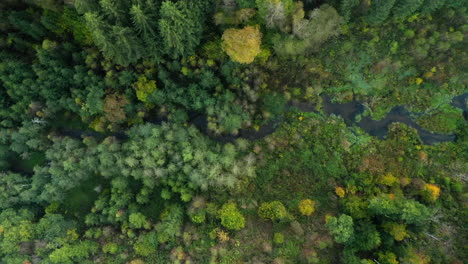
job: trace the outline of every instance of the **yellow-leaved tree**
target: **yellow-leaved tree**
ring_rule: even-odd
[[[336,188],[335,186],[335,191],[336,195],[340,197],[341,198],[343,198],[345,196],[346,192],[344,188],[337,186]]]
[[[255,58],[261,51],[260,47],[262,35],[260,31],[258,26],[247,26],[242,29],[233,29],[233,28],[225,30],[222,37],[223,42],[222,45],[223,49],[229,56],[232,60],[237,62],[242,63],[248,64],[253,62]]]
[[[401,241],[405,238],[409,236],[406,230],[406,225],[393,222],[388,222],[383,225],[384,229],[397,241]]]
[[[430,202],[434,202],[439,198],[440,194],[440,187],[434,184],[425,184],[423,191],[423,196],[426,200]]]
[[[305,199],[300,201],[298,206],[299,210],[300,211],[302,215],[309,216],[315,211],[315,202],[310,199]]]
[[[144,77],[143,75],[138,78],[138,80],[133,86],[136,92],[137,98],[141,101],[146,103],[148,95],[149,95],[156,90],[157,86],[156,85],[156,81],[154,80],[148,80],[145,75]]]

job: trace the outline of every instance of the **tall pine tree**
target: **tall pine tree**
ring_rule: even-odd
[[[433,13],[443,7],[446,2],[446,0],[425,0],[423,4],[422,4],[420,8],[422,13],[427,14]]]
[[[169,56],[176,57],[191,55],[200,41],[202,30],[201,17],[197,15],[201,11],[197,10],[197,6],[186,1],[180,1],[176,3],[170,1],[166,1],[162,4],[160,12],[159,29],[161,34],[164,50]]]
[[[353,9],[360,4],[360,0],[341,0],[340,7],[341,14],[345,22],[347,22],[350,20],[352,13]]]
[[[365,19],[369,24],[374,25],[379,25],[383,23],[389,16],[392,8],[397,0],[373,0],[368,13]]]
[[[424,0],[398,0],[395,5],[392,11],[394,17],[401,20],[406,18],[410,16],[415,13],[422,4],[423,4]]]

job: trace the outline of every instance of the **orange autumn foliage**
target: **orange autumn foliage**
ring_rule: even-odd
[[[439,198],[440,194],[440,187],[434,184],[426,184],[424,187],[425,198],[430,201],[435,201]]]

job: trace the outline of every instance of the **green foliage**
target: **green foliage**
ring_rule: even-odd
[[[264,104],[265,110],[269,112],[275,116],[282,114],[284,111],[287,103],[286,99],[283,95],[274,93],[276,94],[270,94],[265,96],[263,104]]]
[[[139,236],[136,242],[133,246],[133,248],[136,254],[142,256],[148,256],[156,252],[158,244],[159,244],[158,240],[159,240],[157,232],[153,231],[147,233],[145,233]]]
[[[167,189],[163,189],[161,192],[161,197],[166,200],[169,200],[171,197],[171,192]]]
[[[228,89],[224,89],[223,79],[226,78],[230,86],[240,86],[238,78],[232,78],[231,72],[238,69],[238,64],[231,63],[227,63],[223,66],[222,71],[223,76],[217,76],[212,66],[205,65],[200,68],[193,66],[205,62],[202,60],[198,60],[196,56],[181,60],[185,67],[168,70],[163,69],[159,71],[159,76],[162,81],[162,86],[165,89],[158,89],[148,98],[149,102],[158,105],[167,105],[175,111],[181,107],[188,112],[202,112],[207,116],[208,124],[208,129],[216,134],[229,133],[236,133],[242,126],[251,121],[251,114],[245,103],[239,104],[235,93]],[[170,71],[176,71],[178,78],[174,80],[168,77],[176,73]],[[180,66],[182,65],[175,64],[170,66]],[[181,69],[183,71],[181,76],[180,74]]]
[[[161,34],[163,46],[166,53],[175,58],[182,56],[187,56],[192,54],[200,42],[201,34],[203,30],[203,21],[199,20],[204,16],[200,5],[207,1],[199,1],[202,3],[195,3],[188,1],[179,1],[176,3],[169,1],[164,1],[161,6],[160,13],[160,19],[158,23],[158,27]]]
[[[136,95],[139,100],[143,102],[147,102],[147,96],[157,89],[155,80],[149,80],[144,76],[140,76],[137,82],[133,86],[136,91]]]
[[[279,201],[273,201],[271,202],[265,202],[261,204],[258,210],[258,215],[264,219],[268,219],[274,221],[282,221],[289,220],[291,217],[284,205]]]
[[[238,263],[249,262],[282,263],[457,263],[465,259],[464,176],[466,172],[466,95],[451,99],[466,92],[465,64],[466,0],[337,0],[329,1],[307,0],[200,0],[46,0],[24,1],[0,0],[0,203],[0,264],[105,263],[114,264],[171,263]],[[424,129],[451,135],[425,133]],[[285,208],[294,208],[296,219]]]
[[[130,12],[132,21],[136,31],[142,35],[144,39],[155,39],[157,36],[156,28],[157,26],[155,22],[156,18],[154,14],[148,13],[147,9],[140,5],[141,4],[131,5]]]
[[[66,245],[60,248],[55,250],[50,254],[49,258],[52,263],[61,263],[65,264],[74,263],[86,260],[88,257],[97,252],[98,248],[98,243],[91,241],[81,241],[77,243],[70,245]]]
[[[193,214],[190,219],[191,219],[192,222],[197,223],[199,224],[204,222],[205,220],[205,216],[206,218],[205,214],[200,212],[200,213]]]
[[[382,215],[390,218],[391,219],[398,220],[400,219],[409,224],[421,224],[428,219],[431,213],[427,207],[420,203],[414,200],[404,199],[393,200],[385,196],[381,196],[370,199],[369,206],[369,210],[373,213],[377,215]]]
[[[428,130],[447,134],[452,133],[456,130],[457,126],[463,122],[464,117],[461,109],[456,108],[447,105],[443,105],[438,109],[428,114],[422,115],[416,119],[416,122]]]
[[[455,0],[451,1],[447,1],[445,6],[449,8],[466,8],[467,6],[466,2],[462,0]]]
[[[283,31],[285,31],[288,21],[287,21],[289,17],[294,10],[295,5],[293,0],[255,0],[258,10],[258,14],[262,19],[265,25],[269,28],[277,28]]]
[[[45,118],[49,118],[58,112],[62,112],[65,110],[81,113],[84,117],[94,114],[102,110],[103,83],[101,78],[96,75],[84,66],[85,62],[82,53],[77,53],[76,46],[69,44],[57,45],[57,43],[45,40],[41,48],[36,49],[37,62],[31,67],[24,67],[23,63],[13,61],[6,65],[0,66],[0,78],[5,84],[10,98],[13,102],[12,108],[14,114],[16,109],[19,113],[13,117],[8,117],[15,119],[27,115],[31,118],[36,117],[42,124],[46,123]],[[2,78],[2,72],[5,74],[13,69],[16,72]],[[15,86],[15,91],[8,91],[10,86]],[[28,86],[35,86],[35,89],[27,89]],[[80,106],[76,103],[78,100],[82,101]],[[4,71],[3,66],[9,67]]]
[[[36,23],[34,16],[29,16],[27,12],[23,10],[24,11],[12,11],[8,13],[8,22],[15,28],[27,36],[31,38],[36,41],[41,40],[46,35],[46,31],[40,23]]]
[[[369,24],[374,25],[379,25],[383,23],[389,16],[392,9],[396,2],[396,0],[374,0],[376,1],[372,1],[370,8],[367,15],[366,14],[365,19]]]
[[[343,159],[343,149],[341,143],[342,138],[346,136],[341,123],[338,119],[323,120],[320,116],[312,113],[306,114],[294,112],[287,115],[290,121],[275,133],[274,137],[269,139],[267,147],[273,150],[272,156],[268,165],[259,171],[259,176],[256,180],[258,186],[263,190],[264,196],[272,200],[274,199],[291,200],[297,199],[299,193],[306,197],[313,193],[330,188],[326,179],[339,178],[347,174]],[[296,146],[292,149],[282,147],[290,140]],[[327,201],[321,198],[316,200],[319,204]],[[316,180],[319,178],[323,180]]]
[[[16,60],[3,60],[0,64],[0,80],[2,83],[2,92],[3,88],[6,94],[2,101],[5,100],[11,110],[7,112],[3,109],[1,113],[3,117],[14,120],[20,120],[24,117],[30,103],[37,94],[28,87],[33,83],[34,73],[29,65],[23,62]]]
[[[31,259],[32,255],[41,254],[47,263],[74,263],[88,260],[88,257],[96,252],[98,243],[86,240],[77,241],[78,237],[75,226],[73,222],[65,219],[61,214],[47,214],[35,223],[33,213],[25,209],[15,211],[12,209],[7,209],[0,213],[0,260],[3,263],[12,263],[13,259],[22,258],[22,260]],[[29,245],[33,245],[34,241],[40,241],[41,244],[36,247],[26,247]]]
[[[48,9],[56,11],[60,11],[60,5],[57,0],[38,0],[33,3],[44,9]]]
[[[431,13],[432,13],[443,7],[443,5],[448,1],[444,0],[425,0],[421,6],[421,11],[426,14]]]
[[[346,245],[354,250],[359,251],[370,251],[375,249],[379,247],[382,243],[382,241],[380,233],[377,229],[375,225],[367,221],[358,221],[360,222],[352,221],[356,224],[353,225],[354,232],[352,237],[346,241]]]
[[[336,10],[331,6],[325,4],[315,9],[311,13],[308,19],[303,18],[303,16],[299,16],[293,20],[292,30],[293,36],[283,36],[277,35],[273,38],[274,48],[277,53],[283,55],[300,55],[308,51],[318,51],[322,44],[331,38],[337,36],[341,33],[341,27],[343,20]]]
[[[284,235],[280,233],[274,233],[273,240],[275,244],[283,244],[284,242]]]
[[[395,223],[393,222],[388,222],[390,223],[385,223],[384,226],[385,230],[397,241],[401,241],[408,236],[407,232],[406,231],[406,225],[402,224]]]
[[[278,255],[283,256],[284,256],[285,259],[297,259],[300,253],[300,248],[299,241],[295,240],[289,240],[282,244],[281,243],[281,247],[278,250]]]
[[[73,4],[77,11],[81,14],[83,14],[87,12],[92,12],[96,11],[99,7],[97,1],[93,0],[75,0]]]
[[[42,217],[35,227],[38,236],[47,241],[50,246],[59,246],[64,244],[70,240],[76,239],[76,237],[73,237],[69,234],[72,234],[71,230],[74,230],[75,226],[73,222],[65,219],[61,214],[46,214],[43,218]]]
[[[379,262],[383,264],[398,264],[397,256],[392,252],[386,251],[388,252],[383,252],[379,253],[378,258]]]
[[[395,5],[392,11],[395,18],[400,19],[404,19],[410,16],[423,4],[424,0],[398,0],[395,4]]]
[[[91,1],[85,0],[80,0],[75,2],[75,7],[79,13],[83,13],[87,25],[95,43],[101,50],[106,58],[112,59],[117,63],[123,65],[127,65],[135,62],[144,57],[153,59],[159,57],[159,51],[154,48],[154,43],[159,41],[158,37],[155,33],[157,30],[157,24],[155,20],[154,14],[158,13],[158,6],[152,1],[145,2],[144,7],[140,5],[140,1],[116,1],[104,0],[99,2],[99,7]]]
[[[81,182],[87,179],[91,174],[90,162],[94,162],[91,160],[84,160],[80,158],[86,156],[87,151],[79,141],[69,138],[62,139],[57,139],[51,147],[46,152],[46,159],[51,162],[51,166],[38,169],[33,177],[33,189],[37,188],[41,193],[39,198],[48,201],[60,201],[64,196],[65,192],[77,186]],[[54,175],[51,181],[44,181],[44,178],[49,176],[47,175]],[[41,185],[45,183],[45,187]]]
[[[26,177],[19,174],[14,173],[0,172],[0,208],[3,210],[28,201],[28,195],[27,191],[30,183]]]
[[[420,203],[416,201],[412,200],[407,200],[400,205],[401,211],[401,219],[407,223],[410,224],[421,224],[428,220],[431,214],[431,212],[427,207]]]
[[[63,36],[71,33],[76,41],[82,44],[88,45],[92,44],[92,37],[85,24],[84,18],[79,15],[74,9],[69,8],[65,8],[64,10],[58,13],[54,12],[46,12],[41,18],[41,23],[49,30],[60,36]]]
[[[256,4],[254,1],[248,0],[236,0],[237,3],[240,8],[254,8]]]
[[[293,27],[293,33],[299,38],[308,41],[309,46],[315,49],[330,38],[339,35],[341,31],[342,18],[340,17],[338,13],[332,6],[327,5],[323,5],[319,7],[321,8],[314,9],[310,15],[310,19],[304,19],[296,21]]]
[[[238,209],[236,204],[234,203],[224,203],[219,212],[219,216],[221,220],[221,224],[225,227],[232,230],[239,230],[245,227],[245,219],[241,212]]]
[[[341,243],[345,243],[353,237],[354,233],[353,223],[353,219],[349,216],[345,214],[343,214],[338,217],[333,217],[331,216],[326,219],[326,226],[330,231],[330,232],[333,236],[336,242]]]
[[[357,196],[348,196],[345,202],[344,203],[344,208],[346,213],[351,216],[355,219],[361,218],[365,218],[367,215],[367,211],[368,203],[369,202],[364,199]]]
[[[131,227],[134,228],[138,228],[136,229],[142,228],[149,229],[151,225],[149,221],[147,220],[146,216],[140,213],[133,213],[129,215],[129,222]]]
[[[156,183],[155,177],[171,188],[173,192],[190,193],[192,189],[198,188],[205,189],[210,186],[233,187],[242,174],[237,169],[241,161],[235,160],[239,153],[232,152],[221,160],[220,154],[228,154],[221,151],[221,146],[214,144],[201,136],[199,132],[193,127],[186,128],[176,125],[165,124],[161,126],[147,124],[136,127],[129,131],[130,141],[124,144],[123,148],[127,151],[125,162],[122,166],[131,166],[126,175],[142,180],[145,185],[152,189]],[[144,158],[145,152],[153,155],[152,159]],[[114,169],[106,169],[102,171],[115,172],[119,171]],[[154,152],[154,148],[158,148],[159,152]],[[157,170],[148,170],[148,168],[157,168]]]
[[[0,260],[10,255],[14,255],[20,253],[20,244],[23,242],[27,242],[31,240],[35,237],[35,232],[32,221],[33,219],[33,214],[29,211],[24,209],[17,211],[13,209],[9,208],[4,210],[0,214]]]
[[[344,21],[347,22],[351,19],[352,12],[355,7],[359,5],[361,1],[359,0],[341,0],[340,7],[340,12],[343,17]]]
[[[116,243],[111,242],[106,244],[105,244],[102,249],[104,253],[115,254],[117,253],[118,249],[118,244]]]
[[[164,243],[173,242],[177,236],[181,236],[181,230],[183,222],[183,212],[182,208],[178,205],[173,205],[168,207],[165,212],[162,216],[161,222],[156,224],[155,229],[157,232],[157,241],[160,243]]]

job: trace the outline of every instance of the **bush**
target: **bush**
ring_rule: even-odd
[[[345,196],[346,192],[344,188],[338,186],[336,187],[335,188],[335,192],[338,197],[343,198]]]
[[[354,231],[353,224],[353,220],[350,216],[343,214],[338,217],[339,218],[333,217],[327,217],[326,222],[326,226],[330,231],[330,232],[334,237],[335,241],[339,243],[344,243],[348,241],[353,235]]]
[[[300,211],[302,215],[309,216],[315,211],[315,202],[309,199],[303,199],[305,200],[301,200],[298,206],[299,210]]]
[[[400,224],[391,222],[383,225],[384,229],[397,241],[401,241],[408,236],[406,229],[406,225],[404,224]]]
[[[197,223],[199,224],[204,222],[206,218],[206,212],[204,211],[199,211],[197,212],[196,212],[190,216],[191,221],[195,223]]]
[[[423,195],[424,199],[430,202],[434,202],[439,198],[440,194],[440,187],[434,184],[426,184],[424,187],[423,191]]]
[[[245,227],[245,219],[244,217],[238,209],[236,204],[231,202],[223,205],[219,212],[219,216],[221,220],[221,224],[225,227],[232,230],[239,230]]]
[[[133,228],[142,228],[149,229],[151,226],[150,222],[149,222],[143,214],[139,213],[132,213],[131,215],[130,213],[129,220],[130,226]]]
[[[259,15],[263,20],[267,28],[277,28],[285,32],[287,28],[287,19],[294,9],[294,4],[293,0],[255,0],[259,11]]]
[[[265,110],[274,115],[274,116],[282,114],[286,108],[287,102],[286,98],[281,94],[275,93],[271,93],[273,94],[269,94],[265,95],[263,103]]]
[[[158,245],[157,236],[156,232],[152,232],[141,235],[139,236],[137,240],[133,246],[133,248],[136,254],[142,256],[148,256],[152,254],[157,251],[156,250]]]
[[[316,50],[322,44],[332,37],[337,36],[341,33],[341,26],[343,22],[343,19],[333,7],[325,4],[316,9],[313,10],[310,16],[310,19],[296,19],[293,24],[293,29],[294,35],[303,40],[307,41],[309,47]]]
[[[396,256],[394,253],[390,252],[386,251],[388,252],[380,252],[378,255],[378,259],[381,264],[397,264],[399,263],[397,259],[396,260]]]
[[[276,244],[280,244],[284,243],[284,235],[280,233],[275,233],[273,237],[273,242]]]
[[[274,221],[278,221],[290,219],[290,215],[284,205],[279,201],[275,201],[271,202],[268,202],[262,203],[258,210],[258,213],[260,217]]]
[[[141,101],[143,102],[147,102],[147,99],[148,95],[155,91],[157,87],[156,85],[156,81],[154,80],[149,80],[144,76],[143,75],[139,77],[137,82],[133,84],[133,88],[135,89],[137,98]]]
[[[110,243],[106,243],[103,247],[102,250],[104,253],[108,253],[113,254],[117,253],[118,249],[118,244],[112,242],[108,242]]]

